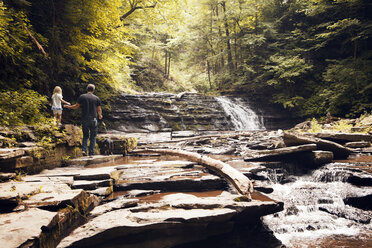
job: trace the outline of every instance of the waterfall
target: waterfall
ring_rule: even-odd
[[[265,129],[262,118],[260,119],[256,113],[245,103],[239,98],[231,99],[227,97],[220,96],[215,98],[220,104],[224,110],[226,114],[230,116],[233,124],[236,130],[240,131],[247,130],[260,130]]]

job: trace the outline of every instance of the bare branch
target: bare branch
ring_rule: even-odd
[[[155,8],[157,4],[157,3],[152,4],[154,5],[144,6],[137,6],[137,4],[133,5],[131,3],[131,9],[126,13],[122,16],[121,15],[120,20],[124,20],[125,19],[135,11],[139,9]]]

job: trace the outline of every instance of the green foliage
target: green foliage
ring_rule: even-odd
[[[322,127],[321,126],[315,118],[313,118],[310,123],[310,130],[309,128],[308,132],[313,133],[318,133],[322,131]]]
[[[332,127],[332,130],[335,131],[347,132],[351,132],[351,130],[353,126],[353,125],[346,120],[339,120],[341,121],[337,121]]]
[[[43,36],[33,31],[33,27],[30,23],[27,12],[24,8],[17,6],[17,8],[13,8],[12,6],[5,6],[2,0],[0,3],[0,65],[2,69],[0,71],[0,89],[15,90],[25,87],[29,88],[33,86],[40,91],[43,87],[39,83],[46,81],[46,75],[44,70],[45,62],[45,58],[38,48],[31,40],[28,32],[43,45],[47,41]]]
[[[195,91],[211,94],[223,92],[265,96],[262,100],[276,102],[293,111],[299,116],[324,116],[328,111],[337,116],[355,116],[372,109],[371,50],[372,24],[369,14],[371,7],[368,1],[358,0],[300,0],[282,1],[232,0],[228,1],[210,0],[133,0],[129,1],[73,0],[52,1],[47,0],[0,1],[0,88],[6,98],[5,92],[19,92],[33,90],[48,96],[55,85],[61,86],[66,100],[74,102],[80,93],[84,93],[87,83],[96,84],[96,93],[103,102],[104,111],[109,110],[111,97],[119,90],[133,93],[137,91],[166,91],[170,92]],[[0,125],[14,125],[33,123],[41,120],[39,113],[28,106],[26,110],[9,105],[0,106]],[[64,111],[64,118],[79,119],[78,112]],[[47,52],[46,57],[41,51],[41,47]],[[34,107],[38,103],[29,103]]]
[[[62,143],[65,136],[65,132],[61,132],[59,128],[56,124],[54,119],[48,119],[43,122],[38,124],[35,128],[34,132],[36,136],[38,143],[38,145],[44,148],[49,149],[55,145],[56,144]]]
[[[0,91],[0,126],[14,126],[28,124],[33,124],[47,120],[44,115],[43,111],[47,102],[47,98],[32,90],[21,90],[17,91]]]
[[[364,12],[371,7],[364,1],[357,0],[347,1],[278,1],[273,0],[262,2],[259,7],[255,6],[257,12],[250,12],[257,14],[257,18],[252,25],[240,30],[239,37],[234,41],[237,51],[244,57],[244,64],[239,66],[233,71],[229,71],[229,80],[221,80],[219,88],[231,88],[231,84],[238,93],[242,91],[258,92],[266,96],[267,100],[281,104],[286,108],[290,109],[300,116],[324,116],[328,111],[337,116],[354,117],[365,111],[371,111],[371,70],[371,40],[372,26],[370,17]],[[234,16],[233,12],[229,13],[224,18],[229,18]],[[239,59],[233,57],[236,64],[240,63]],[[246,5],[250,1],[243,1]],[[239,42],[240,36],[244,38]]]

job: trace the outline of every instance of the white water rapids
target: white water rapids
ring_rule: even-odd
[[[273,187],[274,192],[268,195],[270,198],[284,202],[284,210],[276,214],[263,217],[263,221],[279,240],[287,247],[323,247],[316,243],[320,240],[330,238],[338,235],[352,239],[359,239],[364,236],[367,240],[371,238],[372,228],[372,223],[360,223],[364,220],[367,220],[371,218],[372,211],[366,211],[346,205],[343,200],[348,197],[368,195],[372,193],[371,187],[359,187],[343,182],[342,178],[335,177],[333,182],[327,182],[319,181],[323,172],[322,170],[316,170],[311,175],[296,177],[296,181],[290,183],[284,184],[275,183],[275,179],[266,186]],[[327,211],[335,213],[330,215]],[[352,247],[347,245],[339,247]],[[270,178],[274,176],[265,175]]]
[[[231,99],[227,97],[222,96],[216,97],[216,99],[220,104],[224,110],[227,115],[231,117],[231,120],[235,128],[235,130],[240,131],[261,130],[265,129],[262,118],[260,119],[256,113],[246,104],[239,98]]]

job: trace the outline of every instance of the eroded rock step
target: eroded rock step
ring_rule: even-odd
[[[218,177],[213,175],[197,164],[182,160],[159,161],[157,157],[129,162],[125,164],[104,164],[103,168],[91,163],[94,168],[80,167],[69,167],[46,170],[37,175],[23,177],[21,182],[13,181],[1,184],[0,200],[5,208],[1,209],[0,220],[1,229],[0,236],[0,247],[18,247],[25,245],[55,247],[62,237],[84,221],[89,220],[86,224],[77,229],[60,243],[59,247],[78,247],[82,244],[92,244],[96,247],[117,243],[117,239],[127,240],[128,247],[143,247],[154,242],[163,247],[201,240],[211,236],[222,234],[231,231],[237,223],[254,220],[258,220],[260,216],[280,211],[284,206],[269,199],[264,201],[262,199],[245,202],[246,198],[240,198],[233,192],[229,192],[225,182]],[[105,203],[92,210],[106,196]],[[190,238],[183,238],[186,232],[190,232]],[[125,189],[125,192],[111,192],[118,189]],[[97,243],[96,239],[101,240],[105,243]],[[13,237],[9,238],[9,230]],[[187,191],[182,193],[173,191]],[[102,196],[97,198],[94,194]],[[25,221],[29,224],[22,225]],[[101,239],[102,234],[105,238]]]

